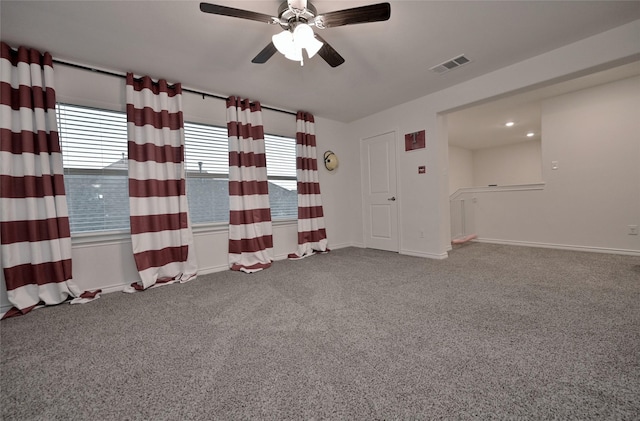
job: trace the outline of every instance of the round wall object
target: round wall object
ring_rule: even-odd
[[[338,159],[335,153],[329,150],[324,153],[324,164],[327,170],[331,171],[335,170],[338,166]]]

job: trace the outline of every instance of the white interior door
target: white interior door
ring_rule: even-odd
[[[361,140],[361,155],[363,162],[363,201],[364,205],[363,216],[365,243],[365,247],[398,252],[399,247],[398,232],[398,199],[396,193],[396,144],[394,131]]]

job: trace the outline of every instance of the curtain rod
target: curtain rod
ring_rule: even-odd
[[[54,63],[92,72],[121,78],[126,78],[126,74],[118,73],[110,71],[98,69],[82,65],[71,63],[56,59],[52,59]],[[195,90],[185,88],[181,88],[183,92],[187,92],[199,95],[202,95],[203,99],[207,97],[218,99],[226,101],[227,97]],[[295,112],[285,110],[267,106],[261,104],[261,108],[291,115],[296,115]]]

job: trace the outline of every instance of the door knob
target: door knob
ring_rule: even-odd
[[[391,198],[386,199],[389,201],[396,201],[396,198],[395,197],[391,197]]]

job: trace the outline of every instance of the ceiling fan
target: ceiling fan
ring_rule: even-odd
[[[319,35],[315,33],[311,27],[322,29],[340,26],[389,20],[390,16],[390,3],[382,3],[318,14],[315,6],[306,0],[288,0],[279,5],[277,17],[261,13],[207,3],[200,3],[200,8],[202,12],[251,20],[281,26],[284,31],[273,36],[271,42],[253,58],[252,63],[266,63],[278,50],[287,58],[304,64],[303,49],[310,59],[317,53],[332,67],[336,67],[345,62],[344,58]]]

